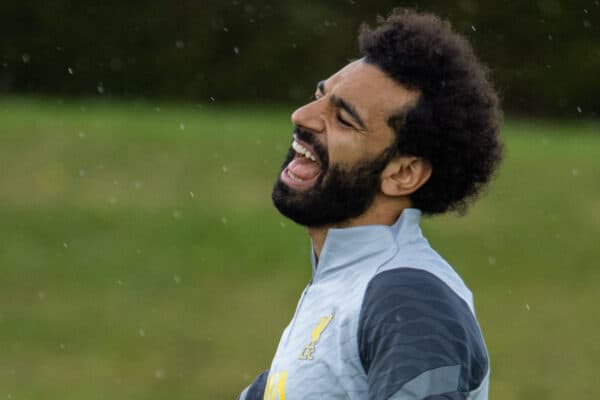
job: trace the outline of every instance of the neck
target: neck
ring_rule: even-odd
[[[358,217],[350,219],[340,223],[316,227],[308,227],[307,231],[312,240],[315,256],[319,259],[329,229],[334,228],[346,228],[369,225],[393,225],[404,209],[410,207],[410,203],[408,199],[399,203],[397,199],[392,199],[388,197],[383,197],[377,196],[372,205],[367,211]]]

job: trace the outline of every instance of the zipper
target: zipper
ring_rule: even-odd
[[[289,326],[289,328],[287,336],[285,340],[286,347],[288,343],[291,335],[293,331],[296,320],[299,314],[304,300],[313,282],[312,279],[311,279],[305,288],[302,293],[296,309],[292,320]]]

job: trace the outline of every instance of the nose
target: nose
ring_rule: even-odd
[[[325,125],[322,113],[323,102],[319,99],[309,103],[299,108],[292,113],[291,118],[292,123],[295,125],[315,133],[324,133],[325,129]]]

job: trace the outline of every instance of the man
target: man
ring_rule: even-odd
[[[397,10],[373,30],[363,26],[358,40],[362,56],[317,85],[315,100],[293,112],[294,135],[291,148],[272,193],[274,204],[283,215],[306,227],[312,240],[313,277],[300,299],[294,316],[283,334],[270,368],[241,393],[240,400],[386,399],[488,399],[489,359],[474,312],[471,293],[449,264],[429,246],[419,227],[419,216],[464,210],[491,177],[501,157],[502,147],[497,135],[500,113],[496,94],[466,40],[433,15]]]

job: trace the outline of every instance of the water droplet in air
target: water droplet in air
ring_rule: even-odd
[[[173,278],[174,282],[177,284],[181,283],[181,277],[179,275],[175,275]]]
[[[496,258],[492,256],[489,256],[488,258],[488,262],[491,266],[492,265],[496,264]]]
[[[578,113],[582,113],[582,108],[580,106],[576,106],[578,107],[576,108]]]
[[[63,350],[65,349],[65,345],[62,343],[60,343],[59,346],[60,349]]]
[[[116,281],[117,285],[122,286],[123,285],[123,281],[122,280],[118,280]]]
[[[117,196],[110,196],[109,198],[109,202],[111,205],[115,205],[118,201],[116,197]]]
[[[178,220],[182,218],[182,214],[181,211],[177,210],[173,210],[172,215],[174,219]]]
[[[80,139],[84,139],[86,135],[85,132],[81,131],[80,132],[79,130],[78,135]]]
[[[215,97],[211,96],[209,98],[211,102],[215,102],[216,101]]]
[[[74,73],[74,72],[73,68],[69,67],[68,66],[67,70],[70,75],[73,75]]]
[[[190,191],[189,194],[191,198],[194,198],[195,196],[194,192]]]
[[[530,311],[531,308],[529,304],[525,304],[525,307],[527,311]]]
[[[80,177],[84,177],[86,174],[86,173],[85,169],[80,169],[79,171],[79,175]]]
[[[471,25],[472,32],[473,30],[475,32],[477,30],[475,26],[473,25]]]
[[[185,130],[185,124],[182,122],[180,122],[179,126],[180,130]]]
[[[237,56],[239,53],[240,52],[238,47],[237,46],[233,48],[233,51]]]
[[[222,171],[225,173],[229,172],[228,171],[228,167],[225,165],[222,166]]]
[[[144,337],[146,334],[144,329],[140,329],[138,330],[138,334],[140,337]]]
[[[156,370],[155,371],[155,378],[161,380],[165,378],[165,371],[162,369],[158,369]]]
[[[574,176],[578,176],[579,174],[579,170],[577,168],[573,168],[571,171],[571,174]]]
[[[69,246],[67,242],[63,242],[63,246],[66,250]]]
[[[27,64],[28,63],[30,62],[31,58],[30,54],[24,53],[21,58],[22,58],[23,63]]]
[[[45,292],[43,291],[38,291],[37,295],[40,300],[45,300],[46,296]]]
[[[96,88],[97,88],[97,92],[101,95],[104,94],[105,90],[105,89],[102,82],[99,82]]]
[[[221,223],[223,224],[227,224],[228,223],[228,219],[226,217],[222,217],[221,219]]]
[[[183,49],[185,46],[185,44],[183,40],[176,40],[175,45],[178,49]]]

